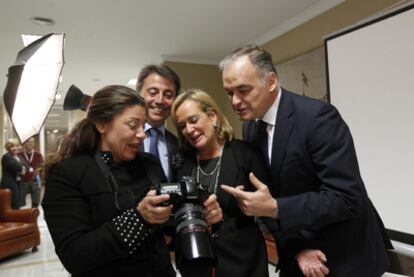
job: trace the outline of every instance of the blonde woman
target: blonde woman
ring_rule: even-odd
[[[21,196],[23,193],[22,189],[21,182],[22,175],[24,175],[26,171],[25,163],[22,161],[18,155],[19,144],[17,139],[9,139],[5,145],[7,152],[3,156],[1,161],[2,165],[1,188],[9,188],[12,192],[12,209],[19,209],[21,206]]]
[[[172,115],[179,134],[179,140],[184,149],[180,152],[182,163],[176,158],[172,166],[174,175],[177,181],[183,176],[192,176],[196,181],[209,187],[210,193],[215,194],[222,209],[223,215],[223,222],[212,225],[212,235],[214,248],[217,258],[217,265],[214,271],[216,277],[228,276],[249,277],[253,276],[257,277],[268,276],[267,252],[264,239],[260,230],[253,217],[246,216],[241,211],[235,198],[221,190],[220,185],[225,184],[234,186],[243,184],[246,191],[254,189],[249,181],[249,173],[253,172],[260,178],[266,180],[265,163],[259,152],[246,143],[234,138],[234,132],[228,121],[212,98],[205,92],[198,89],[191,89],[178,96],[172,107]],[[200,269],[192,268],[191,263],[178,256],[177,264],[182,276],[211,276],[212,272],[200,272]]]

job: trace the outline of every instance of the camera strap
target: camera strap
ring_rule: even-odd
[[[107,184],[114,196],[115,205],[119,211],[120,209],[118,202],[118,186],[115,178],[109,168],[102,159],[102,155],[99,151],[95,153],[94,158],[100,170],[103,174],[107,183]]]

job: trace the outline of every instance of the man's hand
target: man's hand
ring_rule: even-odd
[[[237,200],[240,208],[242,212],[248,216],[259,216],[276,217],[278,210],[277,201],[271,195],[269,190],[267,186],[257,179],[253,173],[250,173],[249,176],[250,181],[257,190],[253,192],[244,191],[242,186],[235,187],[231,187],[226,185],[221,185],[221,187],[224,191],[233,195]]]
[[[137,209],[141,215],[144,219],[146,221],[151,224],[161,224],[167,221],[172,211],[172,205],[166,206],[161,205],[164,201],[168,201],[170,197],[168,194],[156,195],[156,190],[150,190],[137,206]]]
[[[325,264],[327,260],[326,257],[322,251],[315,249],[305,249],[300,252],[296,257],[299,266],[303,274],[307,277],[323,277],[329,273],[329,269],[327,268]]]
[[[221,221],[223,218],[222,210],[217,200],[217,199],[216,195],[212,194],[207,199],[203,204],[204,206],[204,211],[206,219],[209,224],[214,224]]]

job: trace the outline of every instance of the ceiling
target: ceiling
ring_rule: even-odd
[[[127,84],[128,80],[136,77],[140,68],[147,64],[165,61],[175,61],[208,64],[217,64],[221,58],[235,48],[251,42],[262,44],[303,23],[342,2],[343,0],[178,0],[117,0],[1,0],[0,5],[0,91],[3,92],[7,81],[7,69],[14,63],[18,51],[23,48],[21,34],[31,34],[42,35],[54,32],[67,34],[64,48],[65,64],[62,74],[63,77],[58,89],[61,99],[57,101],[45,126],[55,128],[67,125],[67,112],[61,112],[64,95],[71,84],[75,84],[90,96],[94,91],[108,84]],[[32,23],[30,19],[37,16],[51,18],[56,22],[53,26],[40,26]]]

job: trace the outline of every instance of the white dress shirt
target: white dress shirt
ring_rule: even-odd
[[[282,91],[280,87],[278,93],[277,97],[271,106],[265,114],[261,120],[267,123],[267,127],[268,143],[268,152],[267,150],[269,160],[269,164],[271,164],[272,152],[272,148],[274,133],[277,116],[278,109],[280,102]]]

